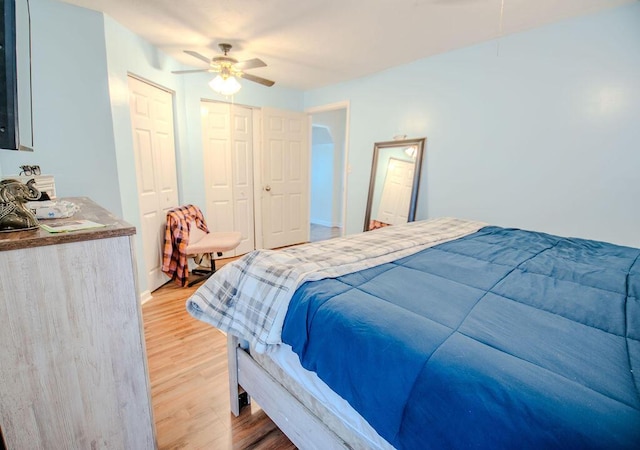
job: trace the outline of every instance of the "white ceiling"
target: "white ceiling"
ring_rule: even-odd
[[[123,25],[190,68],[205,68],[206,64],[191,56],[184,54],[183,50],[194,50],[208,57],[219,55],[218,43],[228,42],[234,45],[230,55],[240,60],[258,57],[267,63],[268,67],[250,70],[252,74],[275,80],[278,85],[300,89],[315,88],[368,75],[397,65],[564,19],[632,2],[638,0],[63,0],[69,3],[104,12]]]

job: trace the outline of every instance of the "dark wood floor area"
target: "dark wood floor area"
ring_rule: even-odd
[[[293,445],[256,404],[246,408],[237,419],[229,411],[226,338],[220,331],[200,321],[194,319],[186,312],[185,301],[198,286],[191,288],[180,288],[170,283],[153,292],[153,298],[143,305],[143,317],[149,368],[153,409],[159,449],[296,449]]]

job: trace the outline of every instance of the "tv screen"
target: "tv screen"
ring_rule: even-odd
[[[18,126],[17,105],[16,55],[16,25],[15,0],[0,0],[2,3],[2,29],[0,32],[0,148],[18,150],[17,128]]]
[[[0,48],[1,53],[0,58],[0,148],[14,150],[18,149],[18,143],[17,90],[16,53],[16,29],[15,0],[0,0],[2,3],[1,15]]]
[[[0,149],[22,150],[33,151],[33,130],[31,76],[31,24],[29,0],[0,0]]]

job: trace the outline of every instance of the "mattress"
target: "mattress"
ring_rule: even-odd
[[[314,373],[304,369],[300,363],[299,358],[288,345],[282,344],[274,351],[267,354],[252,352],[252,358],[300,402],[304,405],[330,429],[353,449],[369,449],[390,450],[394,448],[381,437],[352,406],[333,391]]]

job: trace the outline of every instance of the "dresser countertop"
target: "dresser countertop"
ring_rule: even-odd
[[[87,220],[105,225],[104,227],[60,233],[51,233],[41,228],[34,230],[7,232],[0,232],[0,251],[15,250],[25,248],[101,239],[120,236],[129,236],[134,235],[136,231],[135,227],[125,222],[86,197],[69,197],[55,200],[66,200],[79,206],[80,210],[71,217],[64,219],[39,219],[40,223],[54,222],[58,223],[66,221]]]

